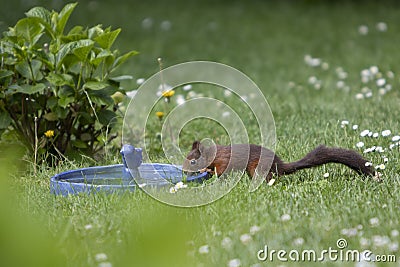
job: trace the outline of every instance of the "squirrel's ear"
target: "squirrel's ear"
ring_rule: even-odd
[[[199,150],[200,145],[200,141],[194,141],[192,145],[192,150]]]

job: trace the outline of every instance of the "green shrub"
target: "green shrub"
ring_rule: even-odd
[[[110,49],[119,34],[121,29],[112,30],[108,28],[104,29],[99,25],[90,28],[79,26],[72,27],[68,34],[64,33],[67,22],[77,3],[66,4],[60,12],[50,11],[42,7],[34,7],[26,13],[26,17],[18,21],[15,26],[4,32],[1,40],[0,101],[0,130],[18,134],[20,140],[24,142],[31,151],[43,155],[48,153],[57,154],[72,154],[77,151],[89,155],[93,155],[100,150],[115,136],[111,132],[113,119],[117,117],[117,102],[123,92],[119,85],[122,80],[132,78],[126,75],[117,77],[112,76],[113,72],[129,58],[138,53],[133,51],[120,55],[119,51]]]

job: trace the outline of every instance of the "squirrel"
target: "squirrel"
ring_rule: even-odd
[[[194,173],[207,171],[211,176],[216,173],[219,177],[225,172],[236,170],[246,171],[249,176],[253,177],[257,168],[257,173],[265,172],[267,183],[274,176],[281,176],[291,174],[303,169],[310,168],[330,163],[339,163],[347,166],[361,175],[368,176],[373,176],[378,175],[372,165],[358,153],[355,151],[342,148],[334,148],[321,145],[317,147],[300,160],[287,163],[283,161],[272,151],[261,146],[252,144],[236,144],[224,146],[223,145],[205,146],[196,140],[192,145],[192,149],[188,154],[182,166],[183,171],[190,174]]]

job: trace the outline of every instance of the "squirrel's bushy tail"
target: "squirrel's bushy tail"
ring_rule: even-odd
[[[358,173],[368,176],[373,176],[375,172],[374,168],[368,164],[366,165],[368,161],[364,159],[361,155],[354,151],[340,148],[329,148],[323,145],[320,145],[312,151],[308,153],[305,157],[299,160],[294,162],[288,163],[281,162],[277,167],[279,175],[283,175],[290,174],[302,169],[314,167],[329,163],[337,163],[344,164]]]

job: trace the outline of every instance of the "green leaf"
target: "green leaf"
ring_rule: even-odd
[[[84,39],[87,39],[87,35],[83,34],[69,34],[71,35],[63,36],[60,38],[63,43],[67,43],[77,41]]]
[[[70,35],[83,35],[84,29],[83,27],[78,25],[79,26],[74,26],[69,32],[67,35],[67,36]]]
[[[12,75],[15,73],[9,70],[7,70],[1,69],[0,72],[0,79],[1,79],[12,76]]]
[[[22,87],[17,84],[11,84],[13,85],[8,86],[7,90],[10,90],[6,93],[9,94],[13,94],[22,90],[21,88]]]
[[[44,27],[49,34],[54,38],[54,31],[51,25],[52,23],[52,13],[48,10],[42,7],[34,7],[26,13],[27,18],[28,17],[35,18],[39,19],[39,21]]]
[[[104,82],[94,81],[88,81],[90,82],[86,82],[83,87],[84,89],[99,90],[103,89],[109,86],[109,84]]]
[[[73,88],[69,87],[61,87],[59,91],[58,92],[58,96],[59,98],[63,98],[67,97],[72,96],[74,95],[74,91]]]
[[[53,97],[48,98],[46,103],[46,107],[50,109],[53,109],[58,103],[58,101],[56,97],[52,96]]]
[[[75,40],[74,42],[70,42],[62,45],[60,49],[57,51],[56,55],[57,69],[59,69],[62,65],[65,58],[68,54],[72,53],[73,49],[77,47],[77,43]]]
[[[50,83],[56,86],[57,86],[70,85],[68,86],[74,87],[74,83],[73,78],[71,75],[67,74],[62,74],[50,73],[46,78]]]
[[[69,54],[71,55],[68,55],[64,58],[62,66],[64,68],[63,70],[59,69],[60,72],[67,72],[72,74],[76,77],[77,77],[82,69],[82,62],[73,54]]]
[[[20,86],[16,92],[27,94],[29,95],[32,94],[36,93],[41,92],[46,88],[46,85],[42,83],[39,83],[35,85],[31,85],[25,84]]]
[[[114,101],[110,93],[107,89],[102,89],[104,90],[89,90],[88,93],[90,98],[93,103],[100,105],[104,105],[109,106],[114,104]]]
[[[106,125],[110,124],[110,123],[113,119],[117,117],[117,114],[114,112],[110,110],[101,110],[101,111],[97,113],[97,114],[99,121],[102,125]]]
[[[15,26],[15,32],[17,36],[24,39],[29,43],[33,45],[37,42],[43,33],[43,27],[38,18],[30,17],[26,18],[24,18],[18,21],[16,25]]]
[[[51,12],[48,10],[42,7],[34,7],[27,12],[25,13],[27,17],[34,17],[42,19],[43,21],[49,25],[51,24]]]
[[[97,25],[93,27],[88,30],[88,36],[90,39],[94,39],[98,36],[102,34],[103,34],[104,30],[102,29],[102,25]]]
[[[113,65],[113,70],[117,68],[118,66],[122,64],[131,57],[136,55],[139,53],[136,51],[131,51],[121,56],[116,59]]]
[[[41,65],[45,65],[48,70],[53,71],[55,66],[54,65],[55,62],[53,61],[55,60],[52,54],[51,53],[47,53],[43,50],[39,50],[41,51],[36,51],[36,59],[42,62],[43,64]]]
[[[57,114],[53,112],[49,112],[51,113],[47,113],[44,115],[43,116],[46,120],[51,121],[56,121],[58,118]]]
[[[34,59],[34,60],[31,61],[31,66],[33,74],[33,80],[37,81],[42,79],[43,77],[42,73],[41,72],[42,62],[39,60]]]
[[[62,108],[59,106],[57,106],[55,110],[56,116],[57,114],[58,119],[65,119],[68,115],[69,113],[69,109],[63,108]]]
[[[22,62],[21,62],[16,65],[16,69],[19,74],[24,77],[32,80],[32,77],[28,62],[24,61]]]
[[[86,143],[80,140],[75,140],[71,141],[72,145],[77,148],[86,148],[88,147]]]
[[[18,45],[17,40],[10,40],[14,38],[3,38],[5,39],[1,40],[1,49],[2,53],[7,54],[13,54],[15,50],[19,50],[22,48]]]
[[[80,140],[84,141],[85,142],[91,141],[92,139],[92,134],[88,133],[82,133],[80,136]]]
[[[56,28],[55,28],[58,35],[62,35],[67,22],[70,16],[77,4],[78,3],[71,3],[64,6],[64,7],[58,15],[58,19],[57,21]]]
[[[75,54],[81,61],[85,61],[86,58],[88,53],[89,53],[93,46],[93,41],[88,39],[84,39],[86,40],[81,40],[70,42],[66,44],[62,45],[56,56],[57,60],[57,69],[59,69],[62,65],[67,55],[71,54]]]
[[[10,125],[12,120],[10,116],[7,112],[3,111],[0,111],[0,129],[5,129]]]
[[[95,122],[94,118],[88,113],[86,112],[78,112],[79,120],[80,123],[84,125],[90,124]]]
[[[95,41],[104,49],[110,49],[113,44],[121,31],[121,29],[119,29],[112,31],[103,33],[94,38]]]
[[[47,86],[42,83],[39,83],[35,85],[25,84],[21,85],[21,86],[16,84],[10,85],[7,89],[11,91],[12,92],[7,92],[11,94],[20,93],[29,95],[43,91],[46,87]]]
[[[94,45],[94,43],[93,41],[89,39],[84,39],[86,40],[81,40],[77,41],[77,46],[73,51],[74,55],[75,55],[82,61],[86,61],[87,57],[91,50]]]
[[[27,79],[37,81],[37,80],[41,80],[43,77],[40,71],[40,70],[42,66],[42,62],[38,60],[32,60],[30,65],[29,67],[29,63],[26,61],[21,62],[16,65],[16,69],[20,75]]]
[[[99,53],[97,55],[95,58],[91,59],[90,63],[96,66],[100,65],[103,60],[108,57],[114,55],[108,50],[101,49],[103,50]]]
[[[60,98],[58,101],[58,105],[64,108],[66,108],[69,104],[74,102],[75,98],[73,97],[63,97],[65,98]]]

